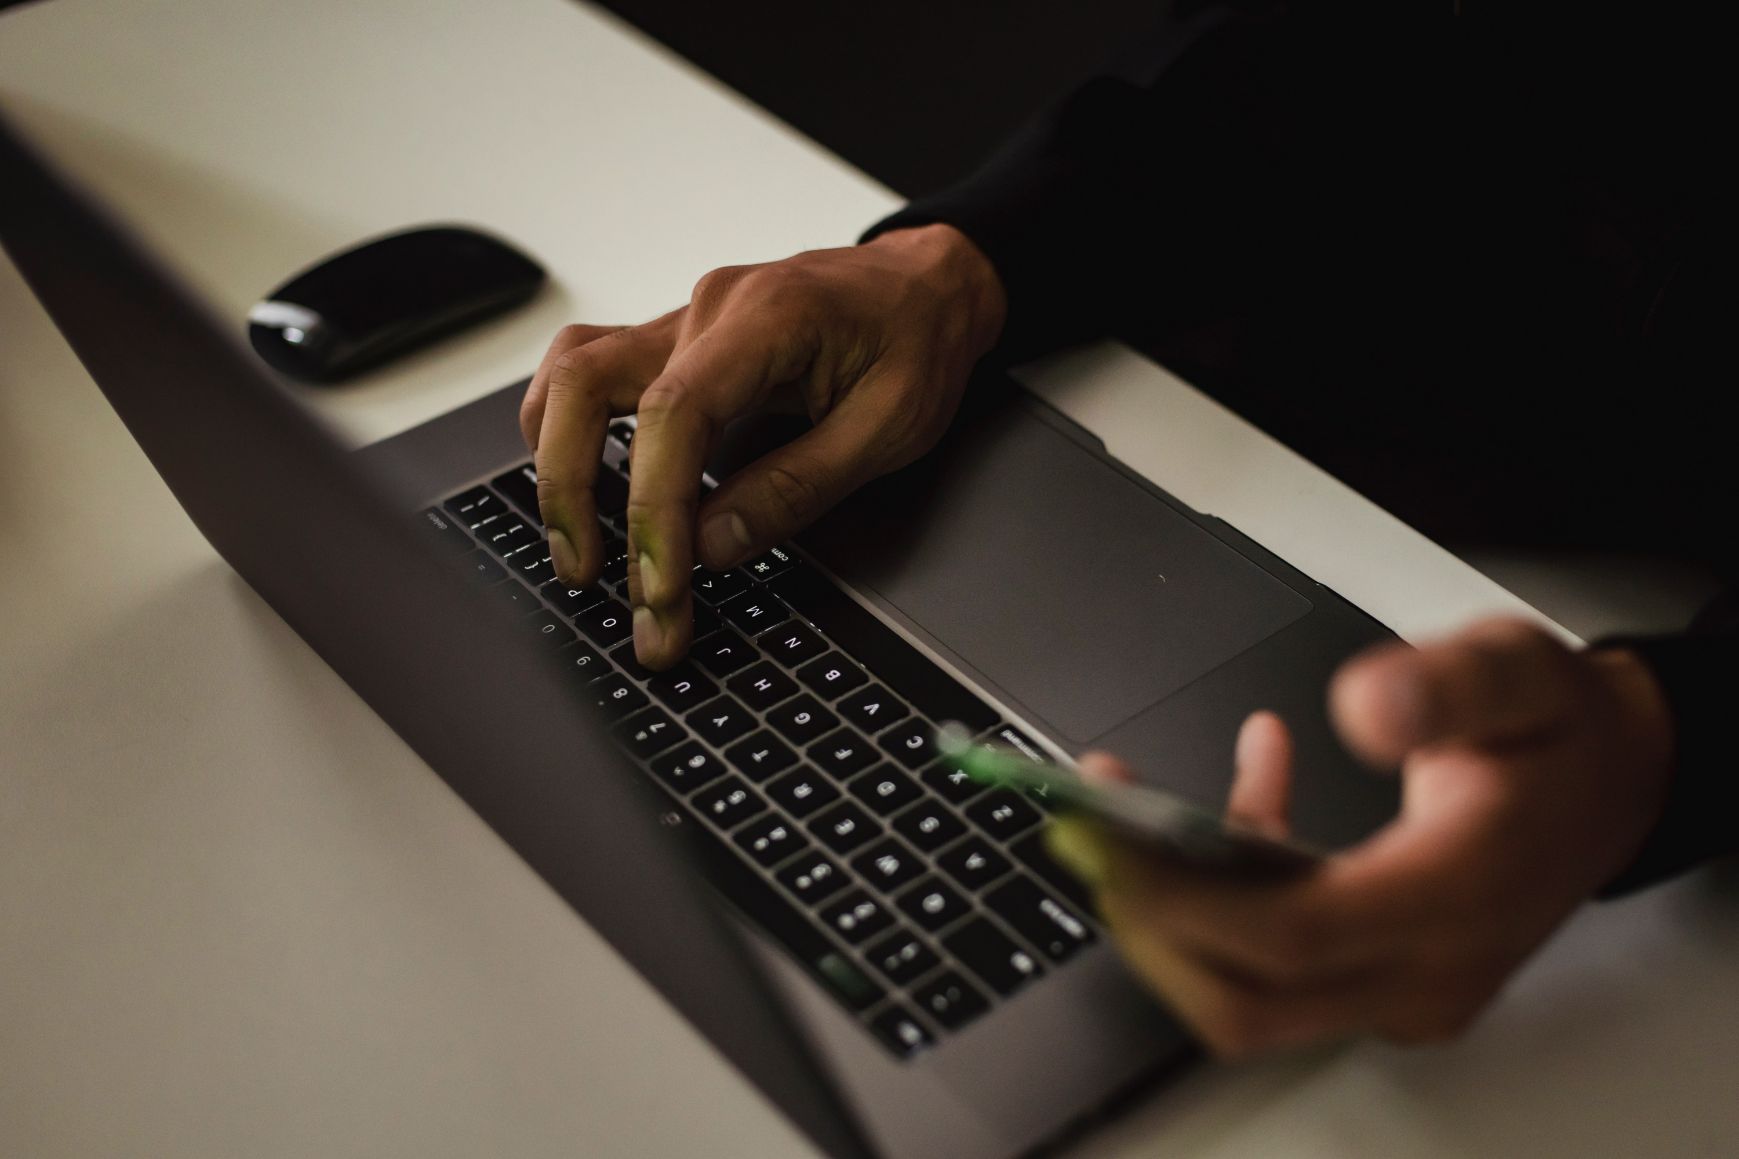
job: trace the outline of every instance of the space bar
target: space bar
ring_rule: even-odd
[[[772,580],[769,586],[792,607],[933,722],[958,720],[975,734],[998,724],[1001,716],[831,582],[809,567],[797,567]]]

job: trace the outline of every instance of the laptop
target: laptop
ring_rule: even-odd
[[[575,589],[553,578],[516,418],[520,383],[358,452],[344,450],[164,269],[0,124],[0,240],[140,445],[211,544],[503,839],[829,1155],[1004,1157],[1051,1145],[1196,1056],[1187,1034],[1124,972],[1080,887],[1043,853],[1044,799],[978,787],[937,759],[933,728],[946,719],[1032,755],[1062,758],[1091,745],[1117,750],[1156,784],[1216,806],[1229,784],[1232,737],[1248,711],[1272,707],[1296,726],[1302,777],[1294,795],[1299,836],[1329,849],[1359,839],[1395,814],[1396,786],[1362,771],[1332,738],[1322,690],[1339,661],[1390,634],[1370,617],[1215,518],[1195,513],[1116,462],[1090,434],[1005,381],[980,383],[943,445],[916,465],[866,488],[801,537],[729,573],[696,572],[696,645],[679,668],[655,674],[634,663],[620,558],[597,584]],[[599,486],[604,535],[619,546],[632,420],[612,425]],[[773,424],[742,423],[702,486],[784,434]]]

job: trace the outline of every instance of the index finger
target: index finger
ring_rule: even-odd
[[[680,350],[640,398],[627,512],[629,548],[629,590],[634,609],[635,645],[638,661],[650,668],[667,668],[684,654],[692,637],[692,574],[701,475],[717,436],[727,422],[757,405],[773,384],[793,375],[789,337],[756,318],[717,323]]]
[[[631,409],[645,383],[662,367],[667,350],[661,329],[656,325],[619,329],[548,359],[541,399],[528,392],[522,416],[541,403],[534,454],[540,516],[547,528],[552,566],[563,581],[580,585],[596,579],[604,564],[595,491],[608,419]]]

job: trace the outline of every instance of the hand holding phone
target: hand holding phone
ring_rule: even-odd
[[[1144,786],[1092,784],[1059,765],[1036,762],[1001,746],[975,743],[959,725],[944,724],[938,733],[938,745],[944,756],[977,782],[1041,794],[1058,811],[1087,816],[1159,855],[1191,868],[1227,877],[1267,880],[1296,876],[1311,871],[1321,862],[1322,854],[1296,841],[1278,839],[1228,820],[1173,793]]]

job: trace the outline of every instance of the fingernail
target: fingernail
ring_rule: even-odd
[[[661,574],[651,555],[642,551],[637,557],[638,580],[642,601],[648,604],[663,604],[664,594],[660,585]]]
[[[633,609],[633,621],[634,643],[637,657],[644,663],[646,659],[658,656],[662,649],[664,634],[655,614],[646,606],[640,606]]]
[[[752,546],[746,524],[736,512],[725,512],[714,515],[707,520],[702,530],[702,546],[710,566],[722,568],[734,565]]]
[[[1102,885],[1107,875],[1107,860],[1103,846],[1095,834],[1084,824],[1065,818],[1053,820],[1045,832],[1045,844],[1052,857],[1088,886],[1096,889]]]
[[[576,579],[579,569],[579,563],[577,554],[569,538],[561,529],[550,527],[547,531],[547,538],[552,565],[557,575],[566,581]]]

